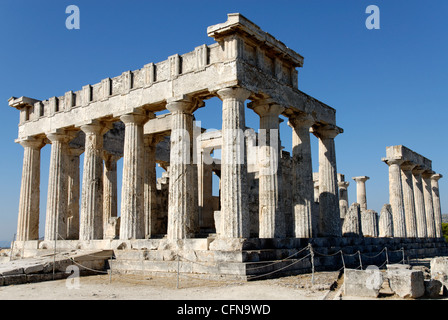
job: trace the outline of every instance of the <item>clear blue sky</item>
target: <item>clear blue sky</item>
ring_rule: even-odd
[[[355,201],[355,184],[351,177],[361,175],[371,176],[367,186],[368,207],[377,211],[388,201],[388,168],[380,159],[385,156],[385,146],[402,144],[432,160],[434,170],[447,176],[440,183],[443,212],[448,212],[448,172],[446,164],[448,157],[446,138],[448,87],[448,26],[447,22],[448,2],[444,0],[419,1],[401,0],[386,1],[378,0],[330,0],[304,1],[294,0],[185,1],[51,0],[0,0],[0,94],[2,123],[0,127],[2,151],[3,155],[0,159],[0,240],[11,240],[16,230],[23,150],[14,140],[17,136],[18,111],[8,106],[7,99],[12,96],[25,96],[40,99],[63,95],[68,90],[80,90],[83,85],[96,83],[107,77],[114,77],[125,71],[139,69],[146,63],[163,61],[172,54],[190,52],[198,45],[214,43],[206,34],[207,26],[224,22],[227,13],[240,12],[268,32],[305,57],[304,67],[299,70],[299,89],[336,108],[338,125],[346,131],[336,138],[338,172],[343,173],[351,183],[349,189],[349,202]],[[44,223],[50,147],[42,149],[41,180],[41,231]],[[366,7],[373,4],[381,9],[381,30],[369,30],[365,27]],[[78,5],[81,13],[81,30],[67,30],[65,8],[72,4]],[[206,127],[221,128],[211,107],[201,110],[196,116]],[[290,132],[284,121],[281,132],[283,144],[290,152],[291,142]],[[247,124],[258,129],[258,117],[248,111]],[[317,171],[317,142],[313,139],[314,170]],[[211,99],[210,106],[219,102]]]

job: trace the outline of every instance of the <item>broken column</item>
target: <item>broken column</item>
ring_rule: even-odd
[[[348,209],[348,193],[347,189],[350,183],[347,180],[346,182],[343,174],[338,174],[338,179],[339,195],[339,199],[340,215],[341,219],[344,219],[347,213]]]
[[[385,204],[382,208],[380,213],[379,222],[379,237],[393,237],[393,225],[392,210],[390,204]]]
[[[361,216],[360,205],[357,203],[353,203],[350,207],[344,219],[343,225],[342,228],[342,233],[344,237],[362,237]]]
[[[369,177],[365,176],[359,176],[357,177],[353,177],[352,179],[356,181],[357,191],[357,203],[359,203],[361,208],[361,211],[366,210],[367,210],[366,188],[365,183],[365,182],[370,179]]]
[[[377,213],[373,210],[364,210],[362,211],[361,212],[361,217],[362,233],[364,237],[378,237],[378,217]]]

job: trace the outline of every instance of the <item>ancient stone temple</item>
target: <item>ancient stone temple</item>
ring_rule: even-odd
[[[266,269],[259,268],[251,274],[269,271],[269,261],[281,258],[301,249],[314,239],[318,245],[335,247],[332,238],[341,246],[352,240],[341,240],[343,219],[349,210],[346,189],[348,185],[337,175],[335,137],[344,131],[336,125],[336,110],[299,90],[297,68],[303,67],[303,57],[240,14],[229,14],[226,22],[208,27],[207,34],[217,42],[211,45],[202,45],[183,55],[175,54],[158,63],[149,63],[140,68],[94,84],[87,84],[77,91],[67,91],[65,95],[41,101],[25,97],[11,97],[8,104],[20,111],[18,142],[24,147],[23,169],[16,242],[24,256],[36,254],[39,250],[64,249],[113,249],[116,259],[110,262],[114,268],[130,271],[143,267],[148,271],[172,271],[176,256],[180,258],[183,272],[248,275],[250,263],[266,263]],[[397,198],[407,191],[402,183],[403,160],[387,155],[391,171],[391,200],[395,237],[406,237],[405,225],[418,229],[420,220],[425,218],[424,231],[437,238],[440,227],[432,217],[440,217],[440,205],[422,206],[430,199],[438,204],[438,194],[421,191],[413,222],[408,222],[407,202]],[[206,107],[205,100],[217,96],[222,102],[222,130],[205,132],[195,121],[195,111]],[[40,165],[49,165],[48,193],[44,235],[39,235]],[[287,118],[292,137],[292,154],[282,151],[278,132],[281,115]],[[319,140],[318,194],[315,200],[310,137],[311,133]],[[245,105],[259,115],[260,124],[258,133],[245,126]],[[121,208],[117,208],[117,174],[122,174]],[[51,148],[50,163],[40,163],[40,149]],[[219,197],[212,194],[212,174],[220,178]],[[418,184],[436,183],[438,175],[425,175]],[[221,161],[211,158],[211,152],[221,149]],[[156,163],[166,170],[160,179],[156,174]],[[117,172],[117,161],[123,158],[123,172]],[[307,265],[296,265],[288,270],[310,268],[306,260]],[[424,161],[415,163],[427,170]],[[363,199],[361,206],[365,206],[365,185]],[[340,204],[341,187],[343,196]]]
[[[413,151],[401,145],[396,146],[391,146],[386,148],[386,157],[382,159],[389,167],[389,192],[394,228],[393,234],[395,237],[420,238],[438,238],[442,237],[442,222],[438,181],[443,175],[437,174],[432,170],[432,161]]]

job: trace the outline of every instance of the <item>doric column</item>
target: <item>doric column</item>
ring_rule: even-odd
[[[436,238],[435,224],[434,213],[432,193],[431,186],[431,177],[433,174],[433,172],[425,172],[422,174],[423,194],[425,206],[426,219],[427,231],[427,238]]]
[[[67,159],[68,163],[67,167],[68,171],[68,201],[67,208],[68,206],[67,221],[67,239],[72,240],[79,239],[79,234],[80,210],[79,206],[80,194],[80,155],[85,151],[82,149],[69,148],[68,151],[68,155]]]
[[[213,170],[210,154],[213,149],[209,148],[201,150],[201,158],[198,164],[198,200],[199,218],[199,222],[201,227],[212,228],[214,224],[213,199]]]
[[[394,237],[398,237],[402,238],[406,237],[405,212],[404,213],[403,194],[401,174],[401,169],[400,167],[404,160],[386,160],[389,167],[389,201],[392,209],[393,223],[394,233]]]
[[[314,129],[313,132],[319,139],[319,236],[332,237],[337,237],[341,236],[341,231],[339,205],[339,200],[337,180],[337,175],[336,156],[334,138],[341,132],[341,128],[326,126]]]
[[[45,240],[65,239],[67,229],[67,181],[67,157],[68,143],[72,137],[64,133],[51,133],[47,134],[47,138],[51,141],[51,147],[50,164],[48,185],[47,200],[45,235]]]
[[[415,168],[416,164],[408,164],[406,163],[401,165],[402,173],[403,202],[404,204],[405,217],[406,231],[406,236],[409,238],[417,238],[417,224],[416,219],[414,198],[412,170]]]
[[[250,236],[247,179],[247,166],[245,152],[244,134],[245,126],[245,101],[250,96],[250,92],[242,88],[226,88],[218,91],[217,93],[219,97],[223,102],[222,113],[222,140],[221,163],[221,229],[223,237],[234,238],[245,238]]]
[[[288,124],[292,129],[292,171],[293,175],[292,184],[292,202],[294,225],[294,236],[297,238],[310,238],[317,234],[317,213],[313,212],[314,204],[314,188],[312,164],[310,134],[310,127],[314,124],[314,120],[311,116],[303,114],[298,114],[290,117]]]
[[[340,215],[341,219],[344,219],[346,214],[347,214],[349,206],[348,201],[348,192],[347,190],[350,183],[341,179],[338,178],[339,195],[339,199]],[[338,174],[339,178],[340,174]]]
[[[192,185],[198,181],[194,179],[194,173],[192,159],[193,155],[192,151],[193,133],[193,113],[195,106],[195,102],[182,100],[178,101],[169,102],[166,107],[171,113],[171,143],[170,152],[169,187],[168,210],[168,224],[167,237],[171,240],[190,238],[197,232],[198,223],[197,218],[197,206],[194,202],[196,198],[194,193],[197,189]]]
[[[365,182],[370,179],[369,177],[365,176],[359,176],[357,177],[353,177],[352,179],[356,181],[357,189],[357,201],[360,205],[361,211],[366,210],[367,210],[366,188]]]
[[[20,241],[35,240],[39,239],[39,211],[40,189],[40,150],[45,145],[42,138],[30,138],[30,139],[18,141],[24,148],[23,164],[21,185],[19,205],[18,223],[17,230],[16,240]]]
[[[382,208],[380,213],[379,222],[379,237],[393,237],[393,225],[392,210],[390,204],[384,204]]]
[[[433,203],[434,213],[435,227],[436,237],[438,238],[443,237],[442,228],[442,224],[441,207],[440,203],[439,186],[438,180],[444,177],[440,174],[433,174],[431,177],[431,184]]]
[[[426,238],[427,236],[426,216],[425,211],[425,205],[423,193],[422,174],[424,170],[420,168],[416,168],[412,170],[413,178],[413,185],[414,199],[416,219],[417,235],[420,238]]]
[[[157,214],[156,209],[157,205],[156,190],[157,183],[156,170],[156,149],[157,143],[163,139],[163,136],[158,136],[154,134],[144,136],[144,209],[145,231],[145,238],[151,238],[154,228],[154,224],[157,218]]]
[[[112,154],[107,152],[103,152],[104,167],[103,182],[103,239],[105,237],[107,226],[111,218],[117,217],[118,206],[117,189],[117,162],[122,156]]]
[[[124,153],[123,158],[122,190],[120,228],[120,234],[119,238],[122,240],[137,239],[141,239],[145,237],[144,216],[144,178],[143,180],[144,164],[143,131],[143,125],[150,119],[144,110],[120,116],[120,119],[125,125]]]
[[[103,135],[108,129],[102,123],[95,121],[95,122],[81,126],[81,130],[85,133],[85,148],[83,172],[81,208],[80,227],[80,240],[87,240],[102,239],[103,235],[103,161],[102,157],[103,141]]]
[[[281,172],[279,164],[280,158],[279,133],[279,115],[283,112],[284,107],[265,100],[252,102],[251,106],[256,113],[260,116],[260,131],[258,137],[259,141],[258,152],[259,186],[259,238],[283,238],[286,236],[285,229],[285,218],[281,208],[279,196],[281,192]]]

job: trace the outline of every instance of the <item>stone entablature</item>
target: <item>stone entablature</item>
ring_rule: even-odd
[[[24,138],[71,127],[79,127],[95,119],[109,121],[139,108],[143,108],[151,112],[166,110],[166,101],[189,96],[204,100],[216,95],[220,89],[237,85],[251,90],[250,99],[255,100],[269,96],[285,107],[284,115],[290,115],[295,112],[311,113],[316,123],[335,125],[335,110],[321,102],[305,94],[297,89],[297,68],[303,65],[303,58],[254,24],[239,14],[229,14],[227,23],[209,27],[209,35],[215,37],[219,43],[208,46],[204,45],[196,47],[194,51],[181,55],[172,55],[167,60],[157,63],[149,63],[139,70],[127,71],[116,77],[103,79],[100,83],[85,86],[79,91],[69,91],[62,96],[54,97],[41,101],[25,97],[9,99],[9,104],[21,111],[19,130],[19,140]]]

